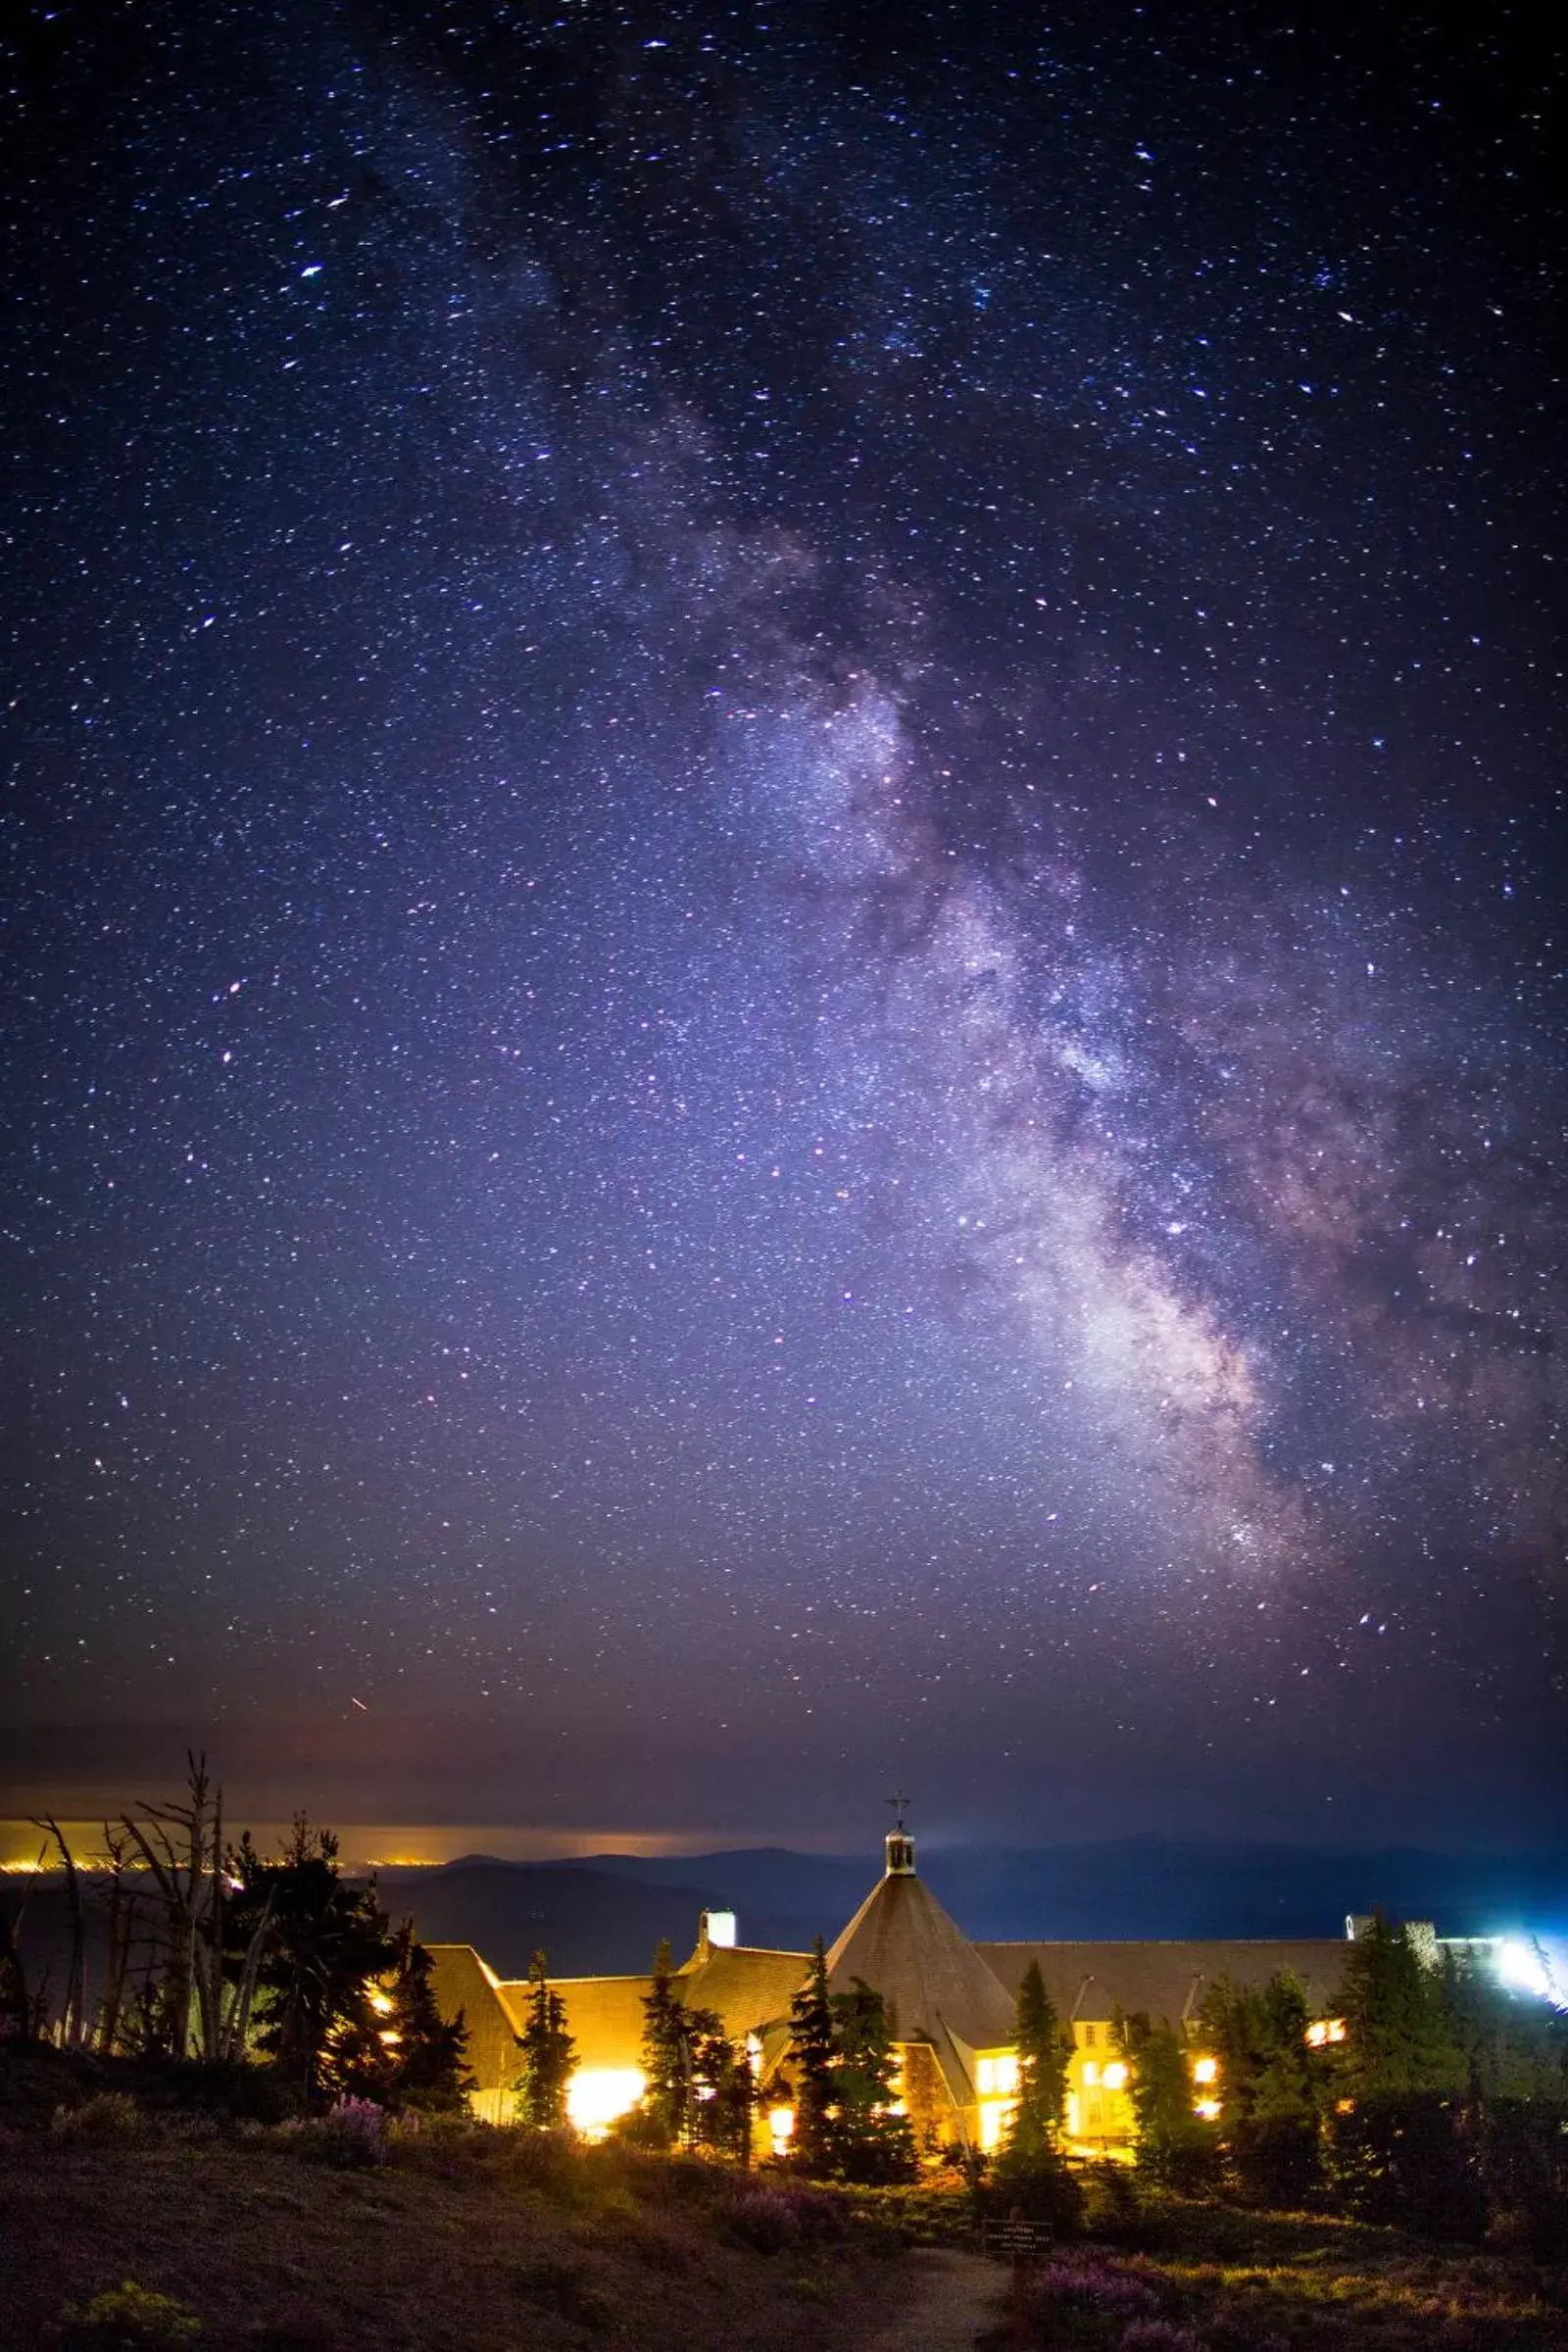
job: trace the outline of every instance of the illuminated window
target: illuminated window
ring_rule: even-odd
[[[1120,2090],[1125,2087],[1129,2078],[1129,2070],[1125,2063],[1117,2061],[1105,2066],[1102,2078],[1104,2087],[1111,2090]]]
[[[1005,2055],[980,2058],[977,2067],[977,2086],[982,2095],[994,2094],[1008,2095],[1016,2092],[1018,2082],[1018,2063],[1015,2055]]]
[[[1097,2026],[1092,2023],[1086,2023],[1083,2027],[1083,2045],[1088,2048],[1094,2048],[1097,2044]]]
[[[1205,2056],[1197,2058],[1192,2069],[1195,2082],[1200,2084],[1211,2084],[1218,2079],[1218,2061],[1212,2057]]]
[[[782,2105],[769,2109],[766,2119],[774,2156],[783,2156],[786,2152],[795,2129],[795,2114],[792,2106]]]
[[[1090,2059],[1084,2063],[1082,2071],[1083,2083],[1087,2086],[1095,2086],[1101,2080],[1099,2063]]]
[[[1194,2112],[1200,2118],[1205,2121],[1217,2121],[1221,2112],[1220,2102],[1212,2098],[1204,2098],[1196,2102]]]
[[[589,2138],[603,2137],[612,2123],[634,2107],[646,2088],[646,2077],[641,2069],[578,2069],[568,2083],[565,2100],[567,2116],[572,2125]]]
[[[1066,2096],[1065,2105],[1065,2122],[1066,2132],[1069,2137],[1078,2137],[1081,2132],[1081,2104],[1079,2094],[1075,2091],[1069,2091]]]
[[[1324,2018],[1311,2021],[1305,2029],[1305,2038],[1308,2045],[1316,2049],[1332,2043],[1343,2043],[1347,2038],[1347,2024],[1343,2018]]]

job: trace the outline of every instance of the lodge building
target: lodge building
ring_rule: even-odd
[[[916,1872],[914,1841],[902,1825],[886,1838],[886,1870],[826,1954],[829,1991],[847,1991],[858,1978],[881,1994],[893,2026],[902,2099],[922,2151],[960,2144],[986,2151],[1002,2143],[1016,2083],[1015,2004],[1019,1984],[1033,1961],[1072,2040],[1064,2123],[1067,2144],[1085,2153],[1112,2153],[1131,2144],[1134,2118],[1111,2023],[1119,2013],[1166,2023],[1189,2047],[1198,2110],[1214,2070],[1200,2047],[1197,2019],[1205,1995],[1220,1978],[1251,1988],[1286,1971],[1302,1984],[1319,2038],[1337,2038],[1334,2012],[1347,1947],[1342,1938],[1149,1942],[971,1941]],[[747,2049],[761,2089],[767,2140],[782,2154],[793,2124],[786,2066],[791,2002],[806,1979],[809,1954],[742,1946],[732,1913],[703,1913],[693,1952],[673,1975],[684,2003],[717,2012],[731,2040]],[[601,2133],[643,2093],[642,2041],[650,1976],[551,1979],[564,2003],[577,2062],[566,2102],[572,2121],[590,2136]],[[435,1990],[444,2016],[465,2015],[474,2113],[497,2124],[511,2120],[529,1984],[502,1979],[467,1945],[432,1945]]]

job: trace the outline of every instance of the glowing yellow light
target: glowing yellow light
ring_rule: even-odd
[[[996,2150],[1003,2142],[1007,2123],[1013,2111],[1014,2101],[1001,2099],[987,2099],[980,2103],[980,2142],[982,2150],[989,2152]]]
[[[1221,2112],[1220,2102],[1212,2098],[1205,2098],[1196,2102],[1194,2111],[1197,2116],[1203,2120],[1212,2122],[1218,2120]]]
[[[383,2046],[394,2047],[400,2044],[403,2038],[402,2034],[394,2030],[381,2030],[376,2036]]]
[[[1106,2089],[1119,2090],[1124,2089],[1129,2078],[1129,2071],[1127,2065],[1120,2061],[1116,2061],[1105,2067],[1102,2080]]]
[[[1083,2064],[1083,2081],[1086,2086],[1093,2086],[1098,2084],[1101,2079],[1100,2068],[1097,2061],[1089,2060]]]
[[[1347,2024],[1343,2018],[1326,2018],[1310,2021],[1305,2030],[1305,2038],[1309,2046],[1319,2048],[1327,2044],[1344,2042],[1347,2037]]]
[[[390,1996],[383,1990],[376,1988],[368,1991],[367,1998],[369,2007],[377,2015],[386,2015],[391,2013],[394,2004]]]
[[[1015,2055],[1011,2053],[979,2058],[977,2069],[977,2087],[982,2095],[994,2094],[1008,2095],[1016,2093],[1018,2085],[1018,2062]]]
[[[1081,2101],[1077,2091],[1069,2091],[1066,2096],[1065,2105],[1065,2124],[1068,2137],[1079,2137],[1081,2130]]]
[[[1214,2083],[1218,2077],[1218,2061],[1212,2057],[1199,2057],[1194,2063],[1193,2074],[1195,2082],[1200,2084]]]
[[[766,2119],[774,2155],[782,2155],[786,2150],[795,2129],[795,2114],[792,2106],[780,2105],[769,2110]]]
[[[611,2123],[633,2108],[646,2090],[646,2075],[639,2069],[578,2069],[567,2085],[565,2102],[568,2119],[588,2138],[603,2137]]]

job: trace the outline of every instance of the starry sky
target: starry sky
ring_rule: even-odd
[[[1426,8],[717,0],[62,4],[5,52],[4,994],[1,1765],[27,1803],[173,1778],[193,1737],[256,1804],[362,1819],[861,1838],[902,1777],[928,1831],[1054,1838],[1133,1831],[1521,1844],[1568,1833],[1560,1408],[1565,1320],[1561,875],[1561,65],[1506,4],[1452,24]]]

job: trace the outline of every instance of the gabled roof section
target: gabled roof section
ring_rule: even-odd
[[[569,1979],[549,1978],[550,1989],[563,2000],[566,2028],[575,2042],[574,2063],[581,2068],[625,2070],[639,2067],[646,2015],[644,2004],[653,1986],[651,1976]],[[516,2015],[520,2032],[526,2020],[530,1987],[528,1980],[505,1981],[498,1989]]]
[[[518,2073],[514,2019],[504,1988],[481,1957],[466,1944],[432,1944],[426,1947],[432,1960],[431,1988],[441,2017],[451,2023],[461,2011],[467,2032],[466,2062],[481,2091],[509,2088]]]
[[[712,2009],[717,2012],[731,2040],[788,2020],[793,1997],[807,1977],[809,1954],[752,1947],[710,1945],[704,1955],[702,1948],[674,1976],[675,1988],[688,2007]]]
[[[872,1890],[826,1956],[830,1990],[845,1991],[858,1977],[883,1996],[899,2041],[927,2040],[945,2055],[955,2040],[975,2051],[1010,2046],[1014,2038],[1014,2004],[997,1978],[922,1880],[915,1876],[889,1872]]]

